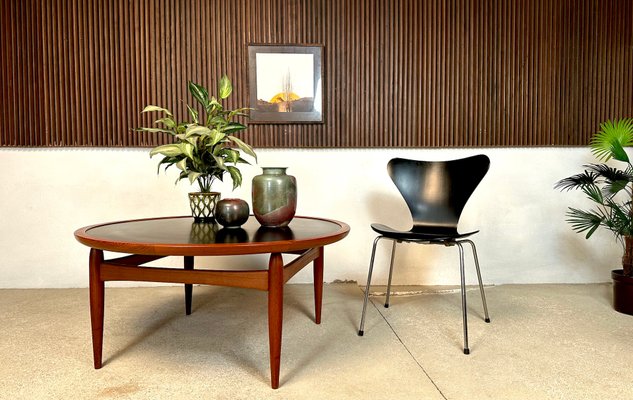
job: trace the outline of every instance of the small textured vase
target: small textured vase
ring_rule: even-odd
[[[226,228],[238,228],[248,220],[250,210],[247,202],[241,199],[233,198],[223,199],[218,201],[215,210],[215,218],[218,223]]]
[[[283,227],[288,225],[295,215],[297,203],[297,188],[295,176],[287,175],[285,167],[262,167],[263,173],[253,178],[252,185],[253,211],[255,216],[261,225],[265,227]]]
[[[194,192],[189,194],[190,206],[195,222],[203,222],[207,223],[214,222],[214,212],[217,202],[220,197],[220,192]]]

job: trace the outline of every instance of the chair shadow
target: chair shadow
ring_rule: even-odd
[[[398,312],[399,305],[402,308],[415,304],[417,308],[424,308],[423,299],[427,296],[434,296],[435,301],[439,301],[455,312],[451,314],[451,321],[446,323],[441,323],[444,327],[440,329],[441,334],[457,349],[463,350],[463,331],[460,289],[457,288],[446,293],[432,292],[409,295],[391,295],[389,308],[385,309],[384,306],[385,296],[374,296],[374,300],[373,304],[384,319],[388,321],[392,329],[397,335],[399,329],[394,324],[387,312]],[[467,313],[469,326],[476,321],[485,324],[485,316],[479,293],[479,289],[476,285],[475,287],[467,287]],[[473,344],[471,339],[470,347],[472,351]],[[430,321],[435,317],[429,317]],[[471,292],[477,292],[470,295]],[[370,302],[372,298],[370,295]]]

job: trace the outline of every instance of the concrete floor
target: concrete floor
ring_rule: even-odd
[[[325,285],[322,325],[313,324],[313,293],[310,285],[286,285],[280,389],[272,390],[269,385],[266,293],[250,290],[195,286],[193,315],[185,316],[181,287],[107,288],[103,369],[94,371],[92,364],[87,290],[0,290],[0,399],[457,399],[633,399],[633,318],[613,311],[610,304],[610,285],[506,285],[486,288],[492,324],[483,323],[478,290],[468,291],[471,355],[462,354],[462,332],[459,291],[421,290],[413,295],[394,295],[389,309],[382,308],[380,296],[373,296],[368,312],[364,338],[357,335],[363,293],[356,284]]]

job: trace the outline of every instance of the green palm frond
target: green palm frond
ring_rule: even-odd
[[[605,199],[603,195],[603,191],[596,185],[586,185],[581,188],[583,192],[587,195],[587,197],[596,203],[601,204],[599,205],[604,205]]]
[[[629,188],[628,184],[631,182],[623,180],[617,180],[619,181],[609,182],[605,182],[605,185],[603,189],[604,193],[608,195],[610,197],[612,197],[616,195],[623,190],[628,192]]]
[[[593,137],[590,143],[592,153],[600,160],[605,162],[612,158],[625,162],[630,162],[624,147],[633,146],[633,118],[626,118],[618,120],[605,122],[600,125],[600,129]]]
[[[596,173],[589,171],[585,170],[583,173],[571,176],[572,177],[565,178],[557,182],[554,187],[560,190],[565,190],[580,189],[587,185],[595,185],[598,177]]]
[[[633,182],[633,176],[629,171],[629,167],[625,171],[614,168],[604,164],[591,164],[585,166],[596,174],[604,179],[604,192],[611,196],[616,194],[627,187],[629,183]]]
[[[610,182],[613,182],[622,180],[629,181],[629,182],[633,181],[633,176],[625,170],[624,171],[610,166],[606,164],[589,164],[584,166]]]
[[[573,208],[570,207],[567,213],[567,222],[571,224],[573,230],[580,233],[587,231],[586,238],[589,238],[598,228],[604,222],[604,217],[596,211],[586,211]]]
[[[609,199],[607,199],[606,204],[610,212],[610,215],[604,219],[604,225],[617,235],[624,236],[631,236],[633,229],[632,228],[633,221],[631,217],[631,201],[621,204]]]

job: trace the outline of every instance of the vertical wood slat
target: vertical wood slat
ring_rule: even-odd
[[[145,104],[165,105],[185,119],[187,111],[181,100],[192,102],[185,87],[188,80],[198,81],[214,92],[219,76],[227,72],[236,88],[228,107],[244,106],[248,98],[248,43],[318,43],[324,45],[324,124],[250,125],[243,138],[257,147],[428,147],[584,145],[601,121],[633,115],[633,3],[629,0],[519,0],[513,3],[499,0],[347,0],[334,2],[322,0],[190,0],[144,0],[95,2],[49,0],[0,0],[1,29],[0,70],[0,146],[152,146],[169,140],[166,136],[136,134],[129,129],[150,123],[153,116],[139,114]]]

